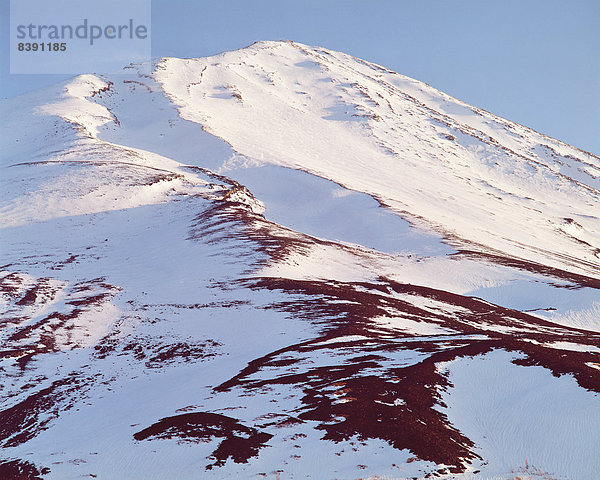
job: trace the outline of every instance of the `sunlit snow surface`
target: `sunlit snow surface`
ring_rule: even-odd
[[[600,161],[597,157],[463,103],[421,83],[345,54],[288,42],[265,42],[207,59],[156,59],[152,75],[141,74],[134,65],[111,77],[83,75],[53,87],[1,102],[1,224],[0,475],[50,479],[343,478],[419,478],[429,475],[456,479],[597,479],[600,438]]]

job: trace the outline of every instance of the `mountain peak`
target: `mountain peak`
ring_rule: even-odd
[[[548,260],[554,266],[592,275],[600,266],[597,245],[588,241],[598,230],[595,214],[598,198],[600,163],[596,157],[450,97],[425,84],[348,55],[291,42],[261,42],[245,49],[193,61],[168,59],[154,75],[186,120],[201,123],[206,130],[227,141],[237,152],[267,163],[300,169],[337,182],[350,189],[368,193],[399,213],[407,214],[413,220],[428,218],[429,226],[455,239],[460,248],[489,248],[532,261]],[[574,214],[585,224],[586,238],[565,236],[559,225]],[[514,225],[530,225],[535,234]],[[574,252],[567,260],[564,250]],[[537,195],[528,195],[533,188]]]

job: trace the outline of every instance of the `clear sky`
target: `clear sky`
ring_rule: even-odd
[[[341,51],[378,63],[398,72],[425,82],[462,100],[596,154],[600,156],[600,0],[260,0],[152,0],[152,56],[199,57],[243,47],[255,41],[288,39]],[[1,0],[2,44],[0,63],[0,96],[14,96],[65,78],[58,75],[10,75],[8,56],[8,0]]]

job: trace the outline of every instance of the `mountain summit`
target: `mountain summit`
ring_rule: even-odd
[[[123,75],[82,75],[49,88],[1,102],[2,238],[1,308],[0,472],[11,478],[320,478],[555,478],[593,479],[600,467],[594,447],[599,443],[600,343],[600,158],[464,103],[418,81],[345,54],[292,42],[259,42],[243,49],[199,59],[164,58],[153,61],[150,76],[138,65],[127,65]]]

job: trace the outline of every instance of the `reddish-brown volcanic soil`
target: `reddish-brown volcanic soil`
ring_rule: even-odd
[[[246,463],[250,458],[258,455],[259,448],[263,448],[272,435],[262,432],[250,427],[245,426],[233,418],[218,414],[202,412],[193,412],[165,418],[138,433],[134,434],[134,438],[139,441],[154,438],[170,439],[175,438],[181,441],[192,442],[210,441],[214,438],[223,438],[216,450],[212,454],[215,462],[206,466],[207,471],[216,466],[223,466],[229,457],[236,463]]]
[[[29,462],[20,460],[0,460],[0,478],[3,480],[43,480],[43,475],[50,473],[50,469],[46,467],[39,469],[33,464]]]
[[[551,348],[542,344],[569,340],[581,345],[600,346],[600,334],[558,326],[525,313],[496,306],[482,300],[423,287],[397,283],[382,278],[378,283],[356,283],[301,281],[276,278],[258,278],[239,282],[250,288],[280,290],[290,294],[291,300],[266,307],[283,310],[296,317],[311,321],[320,327],[322,334],[317,338],[278,350],[250,362],[239,374],[215,388],[216,392],[237,389],[264,391],[274,385],[288,385],[301,392],[302,406],[291,414],[301,421],[317,422],[316,428],[325,432],[323,439],[339,442],[357,436],[360,440],[380,439],[399,449],[409,449],[417,458],[451,466],[437,473],[453,473],[464,471],[464,466],[477,457],[472,451],[473,443],[451,425],[445,415],[439,411],[441,392],[451,384],[436,365],[461,357],[481,355],[493,349],[502,349],[519,353],[521,357],[513,362],[520,365],[540,365],[552,371],[554,375],[572,374],[581,387],[600,393],[600,372],[585,363],[599,361],[598,354]],[[388,315],[389,308],[409,319],[433,323],[457,333],[448,335],[420,336],[381,326],[373,318]],[[401,294],[434,300],[450,307],[463,307],[458,313],[450,313],[453,309],[425,310],[395,296]],[[415,359],[408,362],[404,360],[413,351]],[[344,340],[349,335],[364,337]]]

